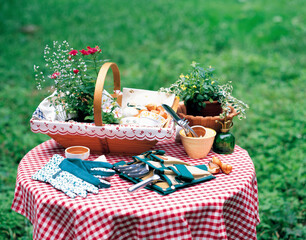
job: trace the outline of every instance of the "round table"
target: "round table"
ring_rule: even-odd
[[[220,155],[211,151],[205,159],[194,159],[188,158],[181,144],[174,141],[160,142],[154,148],[165,150],[167,155],[176,157],[194,165],[207,164],[213,156],[217,156],[224,162],[233,165],[233,170],[229,175],[217,174],[215,179],[180,190],[168,195],[163,196],[153,191],[142,189],[132,194],[127,193],[127,189],[132,183],[122,179],[117,175],[113,176],[111,180],[112,187],[105,189],[100,189],[99,194],[88,194],[86,199],[79,197],[72,199],[48,184],[32,180],[31,176],[48,162],[54,153],[64,155],[64,149],[53,140],[48,140],[28,152],[20,162],[18,169],[16,186],[12,209],[28,218],[33,225],[33,239],[40,239],[168,239],[256,239],[256,227],[259,223],[257,185],[256,175],[253,163],[246,150],[236,145],[233,153],[229,155]],[[107,155],[107,160],[113,164],[120,161],[132,161],[131,157]],[[89,160],[94,160],[98,155],[91,154]]]

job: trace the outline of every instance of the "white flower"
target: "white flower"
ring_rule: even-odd
[[[106,103],[102,105],[102,108],[103,112],[108,113],[110,113],[112,110],[112,106],[110,102],[108,104],[106,101]]]
[[[112,99],[108,98],[108,97],[103,95],[102,98],[102,105],[106,104],[107,105],[111,105],[112,101]]]
[[[122,112],[120,107],[116,107],[112,112],[113,113],[115,118],[120,118],[122,116]]]

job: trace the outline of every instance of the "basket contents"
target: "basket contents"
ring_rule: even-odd
[[[123,115],[122,119],[120,120],[120,124],[136,125],[141,126],[162,127],[163,127],[167,120],[168,114],[163,110],[162,106],[156,106],[156,104],[149,104],[145,106],[137,105],[133,105],[129,104],[124,110],[122,115]]]
[[[51,95],[47,97],[41,102],[32,115],[32,119],[35,120],[59,121],[68,121],[72,122],[75,117],[75,114],[70,113],[66,111],[64,104],[55,104],[55,100],[57,97],[57,93],[55,90]],[[111,112],[114,119],[118,119],[118,120],[114,120],[111,122],[119,123],[119,120],[122,117],[121,108],[120,106],[111,95],[105,90],[103,90],[101,106],[103,113],[107,114]],[[106,115],[105,117],[108,119],[111,117]]]
[[[120,124],[124,124],[140,126],[157,127],[162,127],[166,124],[169,119],[167,114],[164,109],[161,105],[166,103],[173,105],[175,98],[174,94],[167,94],[159,92],[154,91],[137,89],[127,88],[123,88],[122,105],[122,119],[120,120]]]
[[[132,125],[154,127],[163,127],[167,121],[168,115],[164,110],[162,106],[158,106],[153,103],[145,105],[146,106],[128,104],[128,106],[122,109],[121,107],[109,93],[105,90],[103,90],[101,108],[105,118],[110,122],[126,125]],[[73,122],[72,115],[67,113],[62,105],[57,105],[53,104],[53,98],[55,94],[54,92],[52,95],[44,99],[39,105],[33,114],[32,117],[33,120],[65,121]],[[117,120],[110,120],[111,116]],[[111,112],[112,112],[112,115],[104,115]]]

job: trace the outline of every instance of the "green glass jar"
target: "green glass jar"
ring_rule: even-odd
[[[229,130],[233,125],[232,121],[228,120],[227,122],[225,118],[225,121],[223,122],[218,122],[222,125],[221,132],[216,135],[213,146],[213,151],[220,154],[229,154],[233,153],[235,145],[235,138],[233,134],[229,132]]]

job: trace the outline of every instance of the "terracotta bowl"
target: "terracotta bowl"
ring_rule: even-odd
[[[75,158],[83,160],[89,159],[88,158],[90,154],[90,149],[84,146],[72,146],[65,149],[65,157],[67,158],[71,158],[75,159]]]
[[[205,158],[211,149],[216,135],[216,131],[210,128],[206,128],[202,126],[193,126],[192,128],[200,137],[194,138],[196,137],[187,137],[183,129],[179,132],[181,139],[183,145],[185,150],[189,157],[196,159],[201,158]],[[202,134],[205,133],[204,137]]]
[[[221,124],[217,123],[216,124],[216,120],[222,121],[222,119],[218,116],[206,116],[208,117],[199,116],[187,115],[187,112],[186,107],[184,104],[184,102],[180,102],[177,110],[177,114],[182,118],[184,118],[188,120],[190,126],[199,125],[209,128],[211,128],[215,130],[216,132],[220,132],[221,128]],[[240,113],[233,108],[233,107],[230,107],[231,111],[226,119],[231,120]]]

